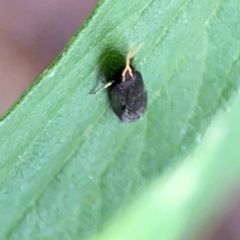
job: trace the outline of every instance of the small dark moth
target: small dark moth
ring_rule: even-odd
[[[126,58],[126,66],[119,69],[114,76],[112,81],[107,82],[103,87],[94,93],[97,93],[104,89],[109,87],[110,91],[111,101],[111,105],[114,112],[120,119],[121,121],[126,122],[131,122],[136,120],[142,117],[146,109],[147,105],[147,93],[145,89],[143,80],[140,72],[137,71],[131,64],[134,54],[138,51],[140,47],[134,51],[130,50]]]

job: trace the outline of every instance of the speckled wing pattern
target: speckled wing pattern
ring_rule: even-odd
[[[132,77],[128,72],[126,75],[126,79],[124,82],[118,80],[122,77],[118,76],[110,91],[112,108],[116,115],[124,122],[131,122],[136,120],[143,116],[146,109],[147,103],[147,93],[145,89],[143,80],[141,74],[132,67]]]

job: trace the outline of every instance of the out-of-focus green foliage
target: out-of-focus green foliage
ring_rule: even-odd
[[[196,239],[200,232],[202,237],[208,228],[216,229],[216,225],[220,223],[220,218],[226,210],[228,200],[234,195],[232,191],[240,181],[240,116],[239,112],[240,106],[240,98],[239,96],[230,113],[221,114],[219,118],[215,119],[210,127],[207,135],[202,144],[195,153],[190,155],[181,166],[170,174],[167,174],[155,181],[153,185],[136,201],[127,209],[123,213],[101,236],[94,238],[94,240],[117,240],[121,239],[142,240],[150,240],[168,239],[166,240]]]

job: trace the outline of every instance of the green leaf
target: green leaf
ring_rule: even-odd
[[[222,223],[223,216],[236,194],[236,188],[239,188],[240,172],[239,149],[240,145],[239,140],[240,118],[239,110],[240,106],[240,98],[239,96],[230,113],[224,113],[218,120],[214,120],[202,145],[197,150],[194,155],[190,155],[183,165],[175,171],[156,180],[148,190],[141,196],[113,222],[110,228],[106,229],[103,234],[94,238],[96,240],[115,240],[120,239],[143,240],[154,240],[165,239],[169,240],[186,239],[211,239],[205,236],[212,230],[218,229],[218,225]]]
[[[37,82],[2,120],[0,124],[1,157],[0,164],[0,239],[86,239],[103,228],[117,212],[122,205],[126,205],[137,193],[142,192],[149,181],[160,174],[166,174],[174,169],[201,140],[206,128],[217,112],[226,106],[238,90],[239,82],[240,26],[236,20],[240,18],[240,8],[237,0],[199,1],[173,0],[167,1],[153,0],[147,1],[105,0],[100,2],[92,16],[72,40],[55,63],[44,72]],[[121,123],[111,110],[106,92],[94,96],[88,94],[100,79],[108,80],[115,70],[124,63],[124,57],[127,53],[129,43],[139,44],[144,42],[144,46],[137,54],[133,64],[142,73],[148,93],[148,110],[143,119],[131,124]]]

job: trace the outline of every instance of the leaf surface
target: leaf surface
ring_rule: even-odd
[[[0,124],[1,157],[0,164],[0,217],[0,235],[2,239],[86,239],[104,226],[122,205],[126,204],[138,193],[143,191],[148,181],[159,175],[172,170],[190,151],[201,139],[207,126],[218,111],[227,106],[229,101],[237,92],[239,84],[239,52],[240,26],[236,20],[240,18],[240,8],[237,0],[194,1],[178,0],[162,1],[154,0],[147,1],[105,0],[100,2],[93,14],[71,41],[57,60],[41,75],[36,83],[3,119]],[[137,45],[144,42],[144,47],[137,53],[133,64],[142,73],[148,93],[148,108],[145,116],[137,122],[129,124],[121,123],[110,109],[107,93],[92,96],[88,94],[101,79],[107,81],[116,70],[122,65],[130,43]]]

